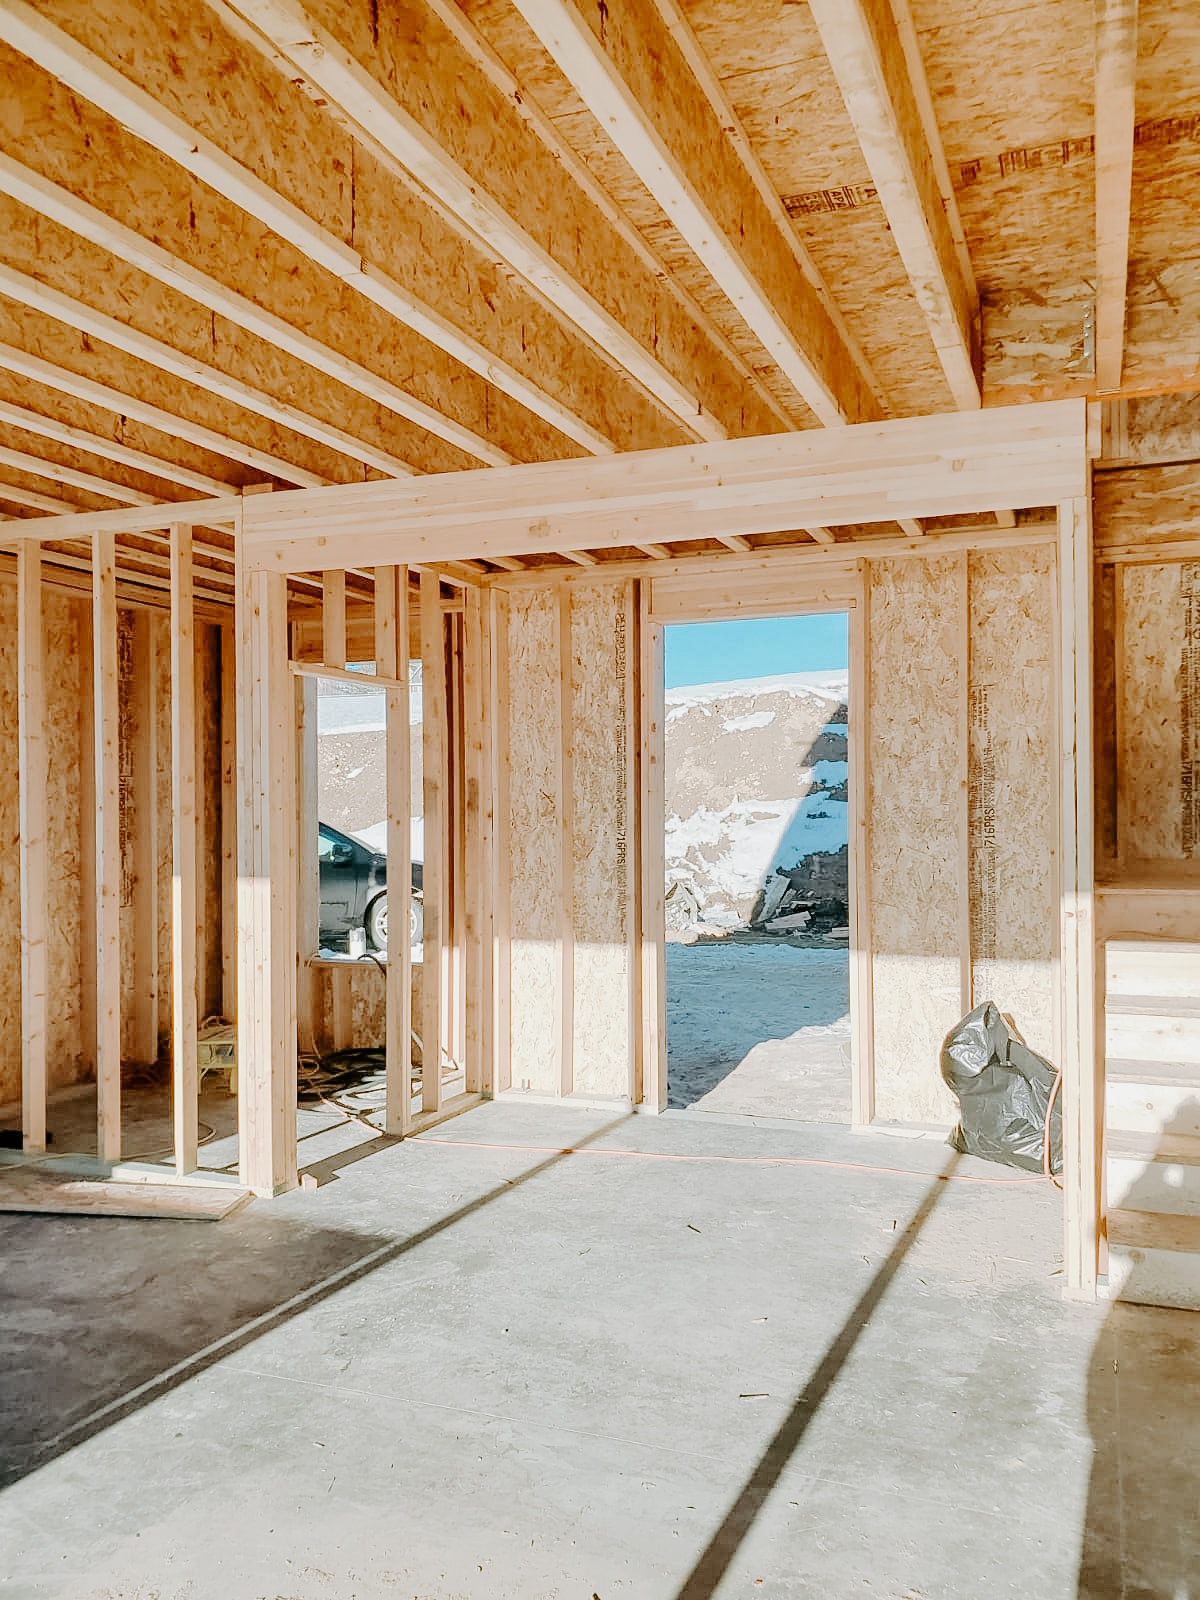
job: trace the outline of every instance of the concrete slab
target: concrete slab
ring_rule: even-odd
[[[1192,1598],[1200,1565],[1200,1318],[1138,1307],[1069,1305],[1060,1298],[1061,1197],[1050,1186],[955,1156],[941,1144],[821,1128],[496,1103],[405,1144],[372,1139],[362,1127],[329,1129],[306,1141],[323,1186],[254,1207],[207,1231],[135,1221],[3,1218],[0,1595],[28,1600],[362,1600],[398,1596],[430,1600],[709,1600],[748,1596],[904,1600],[1101,1600],[1132,1593]]]

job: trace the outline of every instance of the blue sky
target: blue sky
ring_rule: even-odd
[[[803,616],[673,625],[665,629],[665,684],[667,688],[788,673],[844,669],[848,660],[847,616],[843,612]]]

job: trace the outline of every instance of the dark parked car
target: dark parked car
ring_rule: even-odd
[[[387,857],[325,823],[319,823],[320,906],[320,937],[322,944],[345,940],[353,928],[364,927],[370,947],[386,952],[388,940]],[[423,928],[423,863],[412,861],[409,941],[414,945],[421,941]]]

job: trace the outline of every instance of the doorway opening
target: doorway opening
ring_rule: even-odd
[[[848,612],[826,612],[746,619],[676,623],[664,628],[665,702],[665,891],[668,1105],[681,1109],[847,1124],[852,1120],[850,989],[849,722]]]

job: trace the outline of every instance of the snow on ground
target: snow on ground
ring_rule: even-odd
[[[716,700],[784,692],[801,695],[816,695],[835,704],[845,704],[848,692],[848,672],[841,670],[770,675],[758,678],[672,688],[665,692],[668,722],[676,714],[693,705],[707,704]]]
[[[847,841],[847,805],[819,790],[791,800],[736,800],[718,812],[702,806],[686,819],[671,814],[666,820],[666,859],[669,879],[703,886],[704,921],[714,926],[731,928],[745,925],[745,907],[752,903],[776,867],[791,868],[812,853],[838,851]]]
[[[844,949],[819,949],[764,942],[723,941],[666,947],[669,1104],[701,1111],[780,1117],[806,1121],[849,1123],[850,1117],[848,954]]]

